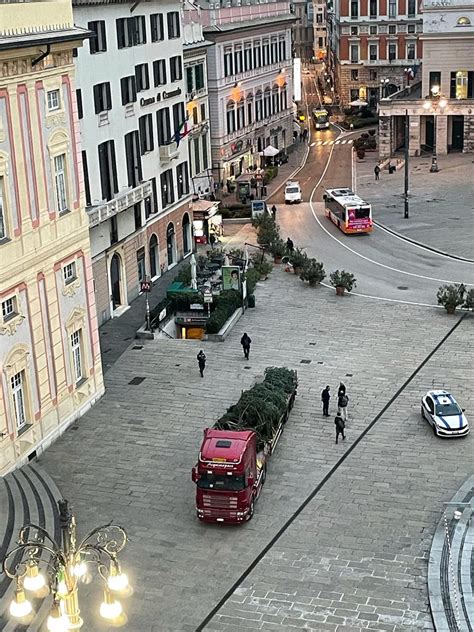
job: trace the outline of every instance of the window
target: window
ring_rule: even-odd
[[[225,49],[224,54],[224,76],[226,77],[230,76],[234,74],[233,67],[233,60],[232,49]]]
[[[63,267],[63,277],[65,285],[69,284],[76,279],[76,264],[74,261],[67,264]]]
[[[239,46],[234,52],[234,68],[235,74],[242,72],[243,68],[243,55],[242,50]]]
[[[389,0],[389,13],[388,17],[391,18],[396,18],[397,12],[397,0]]]
[[[141,202],[137,202],[139,203],[134,204],[134,220],[135,230],[137,230],[142,227],[143,223],[142,210],[141,206],[142,208]],[[139,280],[140,280],[144,279],[146,275],[145,274],[143,270],[143,274],[139,274]]]
[[[121,79],[121,90],[122,104],[124,106],[137,101],[136,86],[136,80],[135,76],[128,76]]]
[[[159,60],[155,61],[154,60],[153,65],[154,87],[158,87],[158,86],[166,84],[167,80],[166,71],[166,63],[164,59]]]
[[[170,58],[170,78],[171,82],[177,81],[182,79],[182,63],[181,56],[175,56]]]
[[[416,15],[416,0],[408,0],[407,5],[407,13],[408,17],[415,17]]]
[[[76,100],[77,106],[78,118],[80,121],[83,117],[83,111],[82,96],[82,92],[80,89],[76,90]]]
[[[199,139],[195,138],[193,142],[194,144],[194,156],[195,174],[199,174],[201,170],[200,155]]]
[[[271,46],[271,63],[273,64],[278,62],[278,41],[274,39],[272,39]]]
[[[202,103],[200,107],[200,109],[201,123],[205,121],[206,119],[206,107],[205,103]]]
[[[91,200],[90,185],[88,169],[87,154],[83,149],[82,154],[82,161],[84,180],[84,184],[86,203],[87,207],[91,205]]]
[[[157,131],[158,143],[161,147],[167,144],[171,141],[171,134],[170,115],[169,108],[165,107],[157,111],[156,115],[157,121]]]
[[[186,70],[186,90],[188,94],[192,93],[194,88],[194,76],[193,67],[187,67]]]
[[[71,334],[70,338],[71,346],[72,363],[73,373],[73,379],[76,384],[80,382],[83,378],[83,373],[81,353],[81,330],[77,330]]]
[[[195,73],[195,86],[196,90],[200,90],[204,88],[204,68],[203,64],[198,64],[194,67]]]
[[[136,45],[146,44],[146,25],[145,16],[136,16],[131,18],[133,27],[133,44]]]
[[[377,81],[377,70],[371,69],[369,71],[369,80],[372,81]]]
[[[317,13],[316,16],[316,21],[318,24],[322,24],[323,22],[323,14],[321,13]]]
[[[17,307],[17,301],[16,297],[11,297],[2,302],[2,316],[4,322],[10,319],[15,316],[18,312]]]
[[[397,26],[395,25],[389,25],[388,30],[389,35],[396,35],[397,31]]]
[[[351,12],[351,18],[358,18],[359,14],[359,4],[358,0],[351,0],[350,6]]]
[[[198,109],[197,107],[193,107],[192,110],[192,119],[193,125],[197,125],[198,123]]]
[[[358,72],[360,72],[356,69],[352,69],[351,72],[351,81],[357,81],[358,79]]]
[[[176,172],[177,176],[178,199],[189,193],[189,186],[188,163],[184,162],[177,166]]]
[[[173,173],[171,169],[169,169],[161,174],[160,179],[162,199],[162,207],[164,208],[170,204],[174,203],[174,188]]]
[[[441,84],[441,72],[437,71],[433,71],[429,73],[429,93],[431,94],[433,87],[437,86],[439,90],[439,88]]]
[[[357,36],[358,34],[358,27],[356,26],[351,26],[351,35],[353,36]]]
[[[133,46],[133,24],[132,19],[126,18],[120,18],[116,20],[117,45],[119,49],[121,49]]]
[[[24,388],[24,371],[20,371],[20,372],[11,377],[11,384],[13,403],[13,407],[17,430],[21,429],[26,423],[25,397]]]
[[[244,56],[244,70],[247,71],[252,69],[253,67],[252,49],[251,44],[247,44],[245,45]]]
[[[102,198],[104,200],[111,200],[118,191],[117,171],[116,167],[115,146],[114,141],[112,140],[99,144],[98,149],[100,178],[101,182]]]
[[[95,21],[89,22],[87,26],[89,30],[93,32],[94,36],[89,39],[89,46],[90,54],[95,54],[101,52],[107,51],[106,32],[105,21],[101,20],[102,21]]]
[[[462,99],[473,98],[474,71],[458,70],[450,74],[451,87],[450,90],[450,98]]]
[[[359,45],[357,44],[351,44],[350,49],[350,61],[353,63],[358,63],[359,61]]]
[[[142,176],[141,153],[145,153],[144,151],[140,152],[140,144],[139,133],[135,130],[125,135],[125,149],[127,173],[127,178],[128,186],[135,187],[142,181]]]
[[[377,18],[377,0],[369,0],[369,15],[370,19],[374,19]]]
[[[181,129],[186,118],[185,115],[185,108],[183,102],[178,102],[180,103],[175,104],[172,109],[173,113],[173,132],[176,133]]]
[[[262,107],[262,94],[261,92],[257,92],[255,103],[255,118],[256,122],[258,122],[262,120],[262,116],[263,112]]]
[[[269,64],[270,62],[270,44],[268,40],[264,40],[263,43],[263,64],[264,66]]]
[[[253,100],[251,100],[247,102],[247,124],[250,125],[253,123]]]
[[[377,35],[377,27],[376,25],[372,25],[370,26],[369,27],[369,34],[372,35]]]
[[[238,103],[237,108],[237,129],[241,129],[245,127],[245,109],[244,102],[242,101]]]
[[[226,119],[227,123],[227,134],[229,134],[233,133],[236,129],[236,124],[235,113],[234,102],[230,101],[227,105]]]
[[[266,89],[264,93],[264,104],[263,102],[264,110],[264,118],[271,116],[271,94],[270,89]]]
[[[99,114],[102,112],[107,111],[112,109],[112,102],[111,97],[110,82],[105,83],[97,84],[93,87],[94,99],[94,105],[95,113]]]
[[[6,239],[7,235],[5,216],[3,196],[3,186],[4,184],[3,177],[0,177],[0,240]]]
[[[407,32],[411,34],[414,34],[416,31],[416,25],[414,24],[409,24],[407,28]]]
[[[260,68],[261,64],[261,47],[260,42],[257,42],[254,47],[253,52],[254,68]]]
[[[471,21],[470,20],[468,17],[463,16],[459,18],[456,23],[457,26],[469,26],[471,25]]]
[[[203,165],[203,169],[206,170],[209,168],[208,152],[207,137],[208,137],[207,133],[206,133],[201,136],[202,146]]]
[[[279,41],[279,60],[282,61],[286,60],[286,42],[284,39]]]
[[[392,61],[396,59],[397,55],[397,45],[394,43],[389,43],[388,50],[388,55],[389,61]]]
[[[117,215],[114,215],[110,217],[110,241],[111,245],[112,245],[118,242],[118,224]]]
[[[407,43],[406,52],[406,58],[410,60],[414,60],[416,55],[416,43],[414,42],[409,42]]]
[[[377,60],[378,52],[378,48],[377,44],[369,44],[369,59],[370,61],[374,61]]]
[[[164,29],[163,14],[151,14],[150,17],[151,41],[153,42],[162,41],[164,38]]]
[[[54,172],[55,184],[57,211],[60,213],[67,211],[67,199],[66,176],[66,158],[65,153],[54,157]]]
[[[180,37],[180,27],[179,12],[169,12],[167,15],[168,39],[175,39]]]
[[[152,114],[148,114],[139,118],[140,143],[142,155],[148,152],[153,151],[154,147],[153,128]]]
[[[54,90],[52,90],[47,92],[47,101],[48,111],[54,111],[59,109],[60,107],[60,93],[58,89]]]
[[[145,63],[135,66],[136,90],[137,93],[149,89],[150,85],[149,83],[149,79],[148,64]]]

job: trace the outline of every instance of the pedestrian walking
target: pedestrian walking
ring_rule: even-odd
[[[346,394],[346,385],[345,387],[344,383],[340,382],[340,384],[338,388],[338,397]]]
[[[339,414],[335,417],[335,421],[334,421],[336,429],[336,438],[335,443],[338,444],[338,440],[340,434],[341,435],[343,440],[345,440],[345,436],[344,432],[345,426],[345,422]]]
[[[210,246],[211,244],[211,249],[214,249],[214,246],[216,242],[216,236],[212,233],[211,233],[209,238]]]
[[[347,421],[347,407],[349,399],[346,393],[342,393],[338,395],[338,415],[342,417],[344,421]]]
[[[303,140],[306,142],[308,135],[308,130],[306,127],[303,131]]]
[[[271,208],[271,211],[274,222],[276,219],[276,217],[277,209],[275,205],[274,204]]]
[[[251,340],[247,333],[244,333],[240,341],[243,348],[244,355],[245,359],[249,359],[250,348]]]
[[[374,169],[375,179],[377,182],[379,179],[379,175],[381,170],[380,169],[379,165],[377,164]]]
[[[330,391],[330,387],[331,386],[327,385],[321,394],[321,399],[323,403],[323,416],[329,417],[329,413]]]
[[[197,355],[198,364],[201,377],[203,378],[204,371],[206,363],[206,356],[203,351],[201,349]]]
[[[290,237],[287,238],[286,246],[290,254],[292,254],[294,249],[294,244]]]

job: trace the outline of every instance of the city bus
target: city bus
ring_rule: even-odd
[[[328,129],[330,127],[329,120],[329,112],[325,109],[314,109],[312,112],[313,123],[316,130],[324,129]]]
[[[363,200],[350,189],[347,188],[331,189],[326,190],[323,198],[325,205],[325,215],[345,233],[365,233],[372,232],[373,228],[372,213],[371,205]]]

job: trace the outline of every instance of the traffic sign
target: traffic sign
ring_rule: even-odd
[[[151,290],[151,282],[149,281],[141,281],[140,284],[140,291],[143,292],[150,292]]]
[[[212,291],[210,289],[206,289],[203,291],[203,295],[204,303],[212,303],[213,301]]]

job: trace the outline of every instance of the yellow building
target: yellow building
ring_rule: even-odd
[[[88,32],[74,26],[70,0],[0,3],[0,476],[36,456],[102,395],[103,385],[89,244],[89,223],[84,209],[83,180],[74,84],[73,50],[81,45]]]

